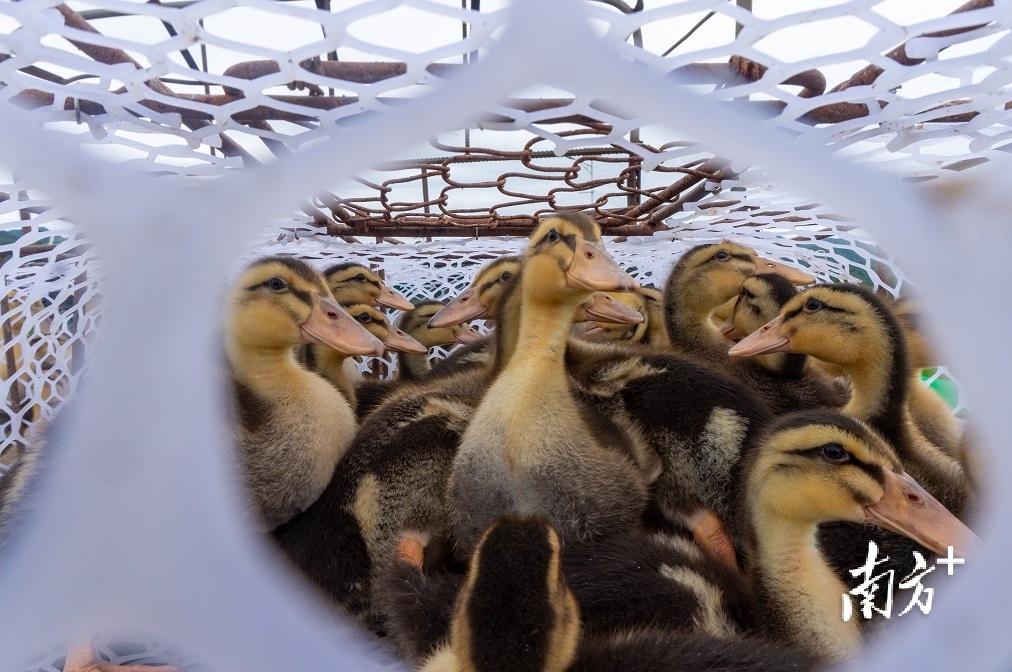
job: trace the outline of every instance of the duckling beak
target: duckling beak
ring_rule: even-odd
[[[616,300],[607,294],[600,292],[596,292],[592,295],[590,305],[584,309],[588,321],[596,320],[602,322],[624,324],[638,324],[645,321],[644,316],[638,311]]]
[[[783,317],[779,316],[749,335],[728,350],[730,356],[742,357],[777,352],[790,352],[790,339],[781,333],[781,327],[783,323]]]
[[[375,301],[377,305],[395,310],[410,311],[414,310],[414,305],[409,302],[404,296],[396,292],[383,283],[380,294]]]
[[[366,330],[333,299],[321,296],[315,292],[311,294],[312,308],[309,318],[301,325],[301,332],[306,342],[324,345],[349,355],[379,356],[384,350],[382,342]]]
[[[481,332],[469,325],[461,325],[460,330],[455,335],[455,342],[463,344],[467,344],[475,342],[482,338]]]
[[[875,524],[910,538],[937,553],[947,555],[949,546],[953,547],[955,553],[961,557],[972,554],[980,541],[976,535],[924,489],[920,484],[906,473],[885,470],[885,494],[879,502],[865,507],[866,518],[864,522]]]
[[[471,287],[450,302],[429,319],[428,326],[432,328],[439,328],[448,327],[475,319],[488,317],[488,309],[479,301],[479,287]]]
[[[606,251],[602,245],[577,238],[575,255],[566,272],[567,288],[582,289],[593,291],[636,291],[639,287],[635,280],[618,266]]]
[[[606,326],[602,324],[598,323],[594,323],[589,329],[582,331],[580,335],[585,336],[595,336],[605,333]]]
[[[736,332],[733,321],[733,315],[727,319],[719,328],[719,330],[722,335],[730,340],[736,340],[741,339],[741,335]]]
[[[387,337],[383,342],[386,350],[391,351],[414,354],[425,354],[429,351],[424,345],[399,328],[391,328]]]
[[[813,276],[805,272],[782,263],[759,257],[756,262],[756,273],[776,273],[786,278],[796,285],[805,285],[815,283],[817,279]]]

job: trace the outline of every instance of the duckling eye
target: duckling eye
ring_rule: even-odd
[[[357,282],[364,282],[366,279],[364,275],[360,273],[352,279],[356,281]]]
[[[817,299],[812,298],[807,301],[804,305],[804,310],[809,313],[819,311],[823,306],[822,302]]]
[[[554,243],[558,241],[560,237],[558,233],[555,229],[551,229],[546,238],[550,243]]]
[[[849,461],[850,457],[849,453],[839,444],[832,443],[822,446],[821,451],[822,457],[832,464],[841,464]]]
[[[368,323],[372,320],[371,316],[365,313],[361,314],[356,317],[357,321],[361,322],[362,323]]]
[[[721,250],[716,253],[713,258],[719,261],[727,261],[731,256],[728,252]]]
[[[287,284],[282,278],[278,277],[274,277],[267,281],[267,284],[269,288],[275,291],[282,291],[287,288]]]
[[[508,271],[503,271],[500,277],[500,281],[503,282],[507,281],[512,277],[512,273]]]

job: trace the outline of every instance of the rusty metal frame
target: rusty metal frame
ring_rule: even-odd
[[[643,189],[641,154],[610,144],[573,150],[565,155],[573,161],[570,168],[544,171],[532,162],[549,154],[534,151],[531,142],[521,150],[508,152],[471,146],[468,136],[463,147],[436,147],[451,156],[385,164],[377,169],[398,174],[381,184],[372,185],[377,195],[374,199],[321,194],[322,208],[310,203],[302,209],[330,234],[350,239],[354,236],[526,235],[542,215],[571,207],[554,204],[555,194],[589,191],[609,185],[613,190],[578,207],[596,216],[607,232],[616,235],[648,235],[666,228],[662,220],[703,196],[702,181],[728,179],[727,162],[712,156],[702,167],[661,165],[655,172],[678,172],[684,176],[662,188]],[[334,95],[346,84],[370,84],[407,73],[405,63],[340,62],[328,55],[305,60],[299,65],[312,79],[328,81],[327,94],[318,84],[299,80],[287,83],[293,94],[266,96],[284,109],[265,104],[235,112],[230,118],[253,129],[271,131],[270,122],[319,123],[319,113],[358,103],[356,95]],[[200,70],[193,70],[194,81],[182,84],[203,87],[204,93],[179,93],[158,78],[146,82],[153,92],[179,101],[179,105],[153,100],[124,102],[124,109],[141,118],[151,113],[176,113],[191,130],[209,126],[215,116],[190,106],[228,106],[245,98],[241,88],[226,87],[213,95]],[[765,65],[735,55],[726,63],[694,63],[676,69],[671,76],[697,83],[731,87],[756,81],[767,75]],[[59,106],[82,115],[102,116],[108,112],[100,102],[81,97],[60,98],[42,90],[27,89],[12,99],[26,109]],[[451,167],[477,161],[521,164],[528,173],[505,172],[491,182],[462,183],[452,178]],[[814,107],[798,120],[810,124],[831,124],[869,116],[867,104],[842,102]],[[501,192],[505,200],[490,208],[471,210],[447,207],[449,191],[468,187],[493,188]],[[797,96],[816,100],[826,92],[826,78],[815,69],[792,76],[777,85],[801,87]],[[608,134],[612,128],[589,115],[564,114],[539,121],[538,125],[578,125],[578,133]],[[252,81],[280,72],[274,60],[238,63],[224,71],[223,76]],[[72,40],[76,47],[98,63],[140,65],[122,50]],[[510,99],[501,107],[525,113],[550,111],[571,105],[571,98],[551,99]],[[623,165],[616,178],[576,182],[581,166],[593,160]],[[87,19],[121,15],[114,12],[79,14],[65,5],[57,5],[67,26],[98,34]],[[558,183],[540,194],[513,192],[506,185],[511,177]],[[423,202],[409,203],[390,201],[390,194],[399,185],[420,181]],[[884,71],[879,66],[868,66],[829,92],[873,83]],[[939,115],[928,123],[961,122],[976,117],[977,112],[945,114],[946,109],[963,103],[957,99],[938,106]],[[222,133],[221,152],[254,164],[258,160]],[[788,103],[777,100],[740,101],[772,116],[780,113]],[[25,74],[58,84],[71,82],[34,65],[20,69]],[[426,68],[432,78],[448,77],[468,64],[438,64]],[[904,43],[885,55],[903,66],[922,62],[907,55]],[[994,0],[970,0],[953,14],[991,6]],[[642,10],[642,2],[629,6],[618,0],[599,0],[628,13]],[[503,114],[490,114],[476,123],[502,124],[514,121]],[[943,37],[975,30],[979,25],[930,34],[926,37]],[[274,154],[284,150],[282,143],[265,138],[261,139]],[[519,206],[529,207],[533,212],[521,216],[501,212]],[[644,144],[631,134],[629,143],[647,152],[660,151]],[[608,207],[610,199],[624,196],[625,207]],[[432,181],[439,179],[445,183],[435,194]],[[305,112],[291,112],[290,106],[300,106]],[[478,2],[472,0],[472,11],[479,11]],[[166,7],[188,4],[165,2]],[[382,101],[393,106],[397,98]],[[615,113],[602,106],[600,112]],[[737,3],[748,8],[748,0]]]

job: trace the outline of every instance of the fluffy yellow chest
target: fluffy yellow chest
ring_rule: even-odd
[[[353,411],[339,392],[320,377],[295,367],[288,371],[279,367],[272,372],[261,372],[239,379],[257,396],[256,421],[251,428],[243,427],[237,436],[247,486],[253,507],[265,529],[273,529],[312,504],[327,485],[338,462],[350,445],[356,431],[356,421]]]
[[[570,443],[576,435],[585,433],[578,410],[564,377],[550,374],[534,360],[504,373],[491,387],[486,398],[492,403],[483,403],[472,424],[485,422],[495,426],[500,433],[499,440],[511,468],[533,460],[533,454]]]

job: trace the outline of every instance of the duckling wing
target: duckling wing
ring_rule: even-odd
[[[736,381],[705,366],[675,357],[663,356],[644,356],[642,362],[651,372],[627,382],[619,393],[629,417],[636,423],[661,457],[663,463],[662,472],[654,486],[654,493],[661,510],[670,515],[688,514],[702,506],[711,510],[729,526],[735,519],[733,507],[738,467],[743,450],[755,440],[760,430],[773,417],[767,407],[757,395]]]
[[[308,510],[275,532],[275,540],[299,569],[312,583],[354,615],[381,622],[382,614],[376,611],[372,598],[372,586],[378,572],[392,561],[397,538],[406,529],[441,539],[449,534],[444,493],[461,435],[485,382],[469,379],[453,393],[424,389],[402,392],[374,411],[364,422],[324,493]]]

